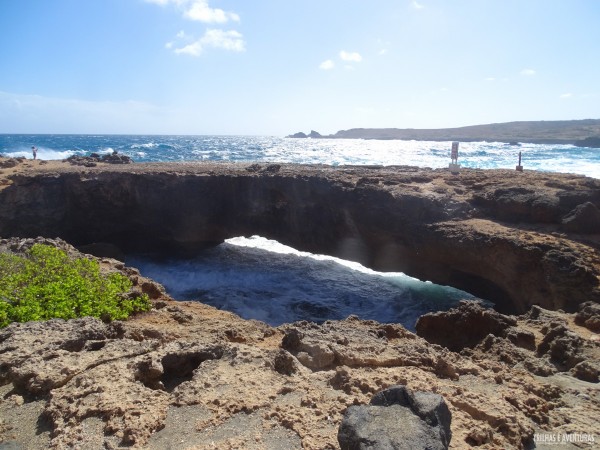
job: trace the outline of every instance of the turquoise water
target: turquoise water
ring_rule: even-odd
[[[330,319],[342,319],[353,313],[364,319],[400,323],[412,330],[417,317],[427,312],[448,309],[464,298],[471,299],[471,295],[453,288],[415,279],[400,273],[377,273],[357,264],[321,255],[300,252],[273,241],[256,236],[249,238],[234,238],[189,260],[157,260],[150,256],[130,255],[126,263],[139,269],[144,274],[162,283],[173,297],[180,300],[196,300],[234,312],[247,319],[258,319],[273,325],[300,320],[319,322]],[[310,139],[289,139],[277,137],[215,136],[0,135],[0,153],[9,156],[31,157],[31,146],[36,145],[39,159],[63,159],[73,154],[106,153],[117,152],[130,156],[137,162],[182,161],[225,161],[315,163],[337,165],[410,165],[435,168],[448,167],[451,142],[437,142]],[[530,144],[511,146],[501,143],[472,142],[460,144],[459,162],[462,166],[476,168],[514,168],[518,161],[518,153],[522,152],[522,165],[527,169],[577,173],[600,178],[600,149]]]

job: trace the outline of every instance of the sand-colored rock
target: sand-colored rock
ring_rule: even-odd
[[[411,390],[441,394],[452,415],[450,448],[528,448],[536,432],[597,433],[600,428],[600,384],[578,379],[572,371],[582,361],[596,368],[600,357],[599,336],[574,323],[574,315],[538,309],[528,316],[503,318],[511,327],[534,334],[537,348],[530,350],[515,345],[508,337],[489,335],[477,345],[457,353],[427,341],[397,325],[363,321],[355,317],[318,324],[301,322],[274,328],[198,303],[173,301],[163,295],[154,299],[155,309],[124,322],[105,323],[89,318],[68,321],[54,320],[42,323],[13,324],[0,332],[0,418],[0,442],[25,448],[91,448],[206,449],[211,448],[288,449],[293,448],[338,449],[337,432],[347,406],[368,404],[375,393],[400,383]],[[555,345],[573,348],[565,360],[555,357]],[[534,367],[536,361],[551,368],[543,377]],[[571,356],[584,358],[574,366]],[[135,271],[121,268],[135,279]]]
[[[593,435],[600,440],[599,337],[593,330],[594,308],[575,314],[579,304],[598,298],[598,235],[561,231],[561,218],[583,202],[597,202],[598,180],[568,175],[524,173],[516,178],[507,171],[463,171],[457,178],[444,172],[404,168],[255,167],[240,165],[138,165],[86,168],[36,161],[22,161],[0,174],[0,203],[1,234],[21,223],[25,234],[36,234],[36,226],[71,234],[88,219],[93,234],[143,200],[173,202],[166,185],[192,189],[233,183],[251,189],[244,199],[244,229],[225,216],[216,229],[209,203],[202,206],[211,219],[202,236],[181,232],[202,222],[197,214],[184,224],[182,216],[168,216],[164,230],[182,240],[220,239],[254,230],[304,249],[325,249],[340,256],[347,251],[372,267],[408,268],[409,273],[435,275],[429,279],[453,281],[449,284],[499,289],[499,297],[520,311],[540,302],[556,310],[535,306],[522,316],[493,315],[488,334],[480,330],[455,347],[447,338],[432,343],[395,324],[382,324],[353,317],[320,325],[301,322],[274,328],[195,302],[173,302],[160,286],[114,259],[101,259],[103,270],[119,270],[132,278],[135,288],[151,294],[155,309],[126,321],[106,324],[94,319],[14,324],[0,331],[0,444],[29,449],[63,448],[234,449],[336,449],[338,429],[347,406],[368,404],[375,393],[394,385],[442,395],[452,415],[450,448],[531,448],[537,433]],[[19,252],[35,241],[1,240],[1,248]],[[463,315],[449,311],[445,316],[447,331]],[[162,210],[134,210],[143,221]],[[515,191],[507,198],[504,190],[516,185],[536,192]],[[79,217],[63,204],[67,200],[81,208]],[[183,210],[189,213],[199,204],[190,198]],[[75,253],[67,243],[40,238],[39,242],[53,242]],[[315,218],[318,211],[326,215],[311,225],[305,217]],[[149,222],[149,231],[157,234],[159,221]],[[108,217],[97,216],[92,206],[98,206]],[[555,311],[562,306],[573,308],[573,312]]]

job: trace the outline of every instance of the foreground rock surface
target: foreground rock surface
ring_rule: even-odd
[[[105,324],[93,319],[12,325],[0,333],[0,368],[3,385],[0,389],[0,441],[30,449],[59,448],[257,448],[338,448],[337,435],[344,414],[351,405],[366,405],[377,392],[400,383],[412,390],[440,394],[451,412],[451,448],[526,448],[533,443],[534,433],[593,433],[600,429],[600,394],[597,383],[583,381],[555,366],[541,377],[535,362],[545,358],[497,337],[468,352],[455,353],[427,342],[397,325],[385,325],[353,319],[319,325],[298,323],[275,329],[195,302],[180,303],[164,300],[157,303],[158,309],[129,321]],[[596,355],[583,360],[598,367],[598,337],[570,323],[570,316],[564,314],[565,327]],[[307,357],[282,349],[282,341],[293,329],[302,333]],[[311,362],[332,353],[327,369],[315,369]]]
[[[350,407],[392,405],[408,391],[421,398],[412,405],[441,438],[453,448],[531,448],[536,433],[597,433],[600,428],[600,392],[598,380],[599,336],[576,322],[575,315],[535,308],[527,316],[509,317],[493,313],[489,334],[469,341],[460,351],[451,351],[443,345],[455,346],[450,340],[435,345],[397,325],[363,321],[355,317],[319,324],[300,322],[275,328],[194,302],[174,302],[157,285],[116,260],[102,259],[105,270],[120,270],[153,298],[155,309],[124,322],[103,323],[93,318],[14,324],[0,331],[0,443],[8,448],[43,449],[49,448],[244,449],[338,449],[338,431]],[[481,313],[479,305],[467,302],[443,317],[452,323],[463,312],[467,319]],[[32,244],[32,240],[4,240],[0,246],[18,251]],[[453,420],[446,420],[443,408],[424,408],[442,399]],[[519,336],[532,336],[534,346],[522,345]],[[64,242],[53,241],[72,253],[77,251]],[[493,323],[508,324],[498,328]]]

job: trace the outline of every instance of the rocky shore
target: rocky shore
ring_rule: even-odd
[[[14,324],[0,331],[0,444],[8,448],[257,448],[340,448],[339,435],[361,435],[358,431],[348,432],[348,424],[367,412],[348,407],[411,407],[450,448],[544,448],[551,436],[572,437],[558,448],[593,448],[600,438],[599,229],[600,181],[573,175],[526,172],[465,170],[456,176],[442,170],[408,168],[297,166],[276,165],[174,164],[72,166],[58,162],[20,161],[13,165],[0,159],[0,237],[0,249],[22,252],[38,235],[59,237],[92,250],[113,246],[123,251],[144,244],[155,250],[170,251],[213,245],[233,235],[262,234],[299,248],[358,260],[375,269],[397,270],[463,288],[494,300],[507,315],[467,301],[452,311],[427,314],[417,322],[417,335],[396,324],[382,324],[353,317],[320,325],[302,322],[273,327],[195,302],[175,302],[155,283],[114,259],[99,256],[105,270],[120,270],[153,299],[154,309],[129,320],[107,324],[94,319]],[[443,408],[429,416],[422,410],[441,396],[450,416],[448,432]],[[389,388],[405,397],[401,405],[381,399],[378,393]],[[43,240],[77,252],[66,242]]]

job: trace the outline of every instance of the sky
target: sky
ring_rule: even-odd
[[[568,120],[600,117],[600,0],[0,0],[0,133],[283,135],[314,130],[326,135],[349,128],[442,128],[526,120]]]

